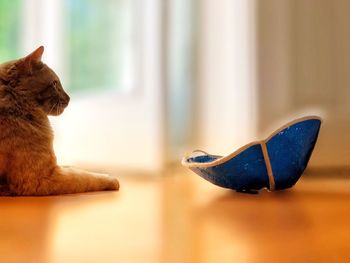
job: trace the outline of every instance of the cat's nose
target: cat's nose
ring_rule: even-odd
[[[66,107],[69,103],[70,99],[70,98],[67,94],[64,94],[63,103]]]

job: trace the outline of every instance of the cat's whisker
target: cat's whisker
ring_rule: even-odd
[[[58,100],[56,110],[56,115],[59,115],[60,107],[60,103]]]
[[[55,106],[55,105],[54,103],[50,110],[48,114],[49,115],[50,115]]]
[[[55,102],[53,106],[53,111],[54,115],[58,116],[57,115],[58,102]]]
[[[64,104],[61,100],[60,105],[60,111],[63,112],[63,110],[65,107],[64,108]]]

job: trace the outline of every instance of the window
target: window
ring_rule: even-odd
[[[131,78],[133,50],[133,39],[132,7],[133,1],[129,0],[104,0],[102,5],[100,0],[66,0],[64,6],[65,18],[67,18],[65,39],[68,47],[68,65],[69,69],[68,84],[68,89],[72,91],[103,90],[110,89],[119,90],[130,90],[132,85]]]
[[[44,56],[45,62],[56,70],[63,80],[65,88],[71,93],[97,92],[111,90],[119,92],[128,92],[135,86],[132,80],[138,78],[134,78],[135,37],[136,33],[134,0],[63,0],[7,0],[0,2],[0,57],[1,61],[11,60],[24,55],[23,50],[30,52],[43,43],[46,49]]]
[[[19,56],[19,44],[21,13],[21,8],[22,0],[6,0],[4,1],[0,1],[0,16],[1,20],[0,27],[0,57],[1,63],[5,61],[13,59]]]
[[[4,42],[0,42],[0,49],[9,52],[5,60],[19,57],[43,44],[45,48],[43,60],[56,71],[72,98],[69,106],[62,116],[50,118],[55,134],[54,145],[59,164],[107,167],[128,167],[151,170],[159,169],[164,164],[163,141],[164,120],[162,73],[162,37],[161,33],[163,2],[159,0],[53,0],[8,0],[8,3],[18,2],[18,6],[13,7],[14,11],[0,1],[0,12],[18,15],[19,21],[18,27],[9,24],[4,27],[7,32],[18,32],[17,39]],[[131,92],[137,86],[143,92]],[[18,45],[17,52],[14,44]],[[128,96],[121,96],[126,92]],[[4,19],[0,17],[1,24]]]

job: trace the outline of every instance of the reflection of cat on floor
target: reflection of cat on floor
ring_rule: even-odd
[[[120,188],[117,179],[103,174],[92,173],[72,168],[65,168],[57,166],[56,159],[53,149],[53,133],[48,119],[48,115],[56,116],[61,114],[69,102],[69,96],[65,93],[57,76],[48,66],[40,61],[44,50],[43,46],[39,48],[25,58],[5,63],[0,65],[0,195],[51,195],[106,190],[116,190]]]

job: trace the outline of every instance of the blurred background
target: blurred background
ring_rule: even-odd
[[[350,54],[350,18],[348,14],[350,2],[343,0],[319,0],[315,1],[287,0],[246,1],[178,0],[1,0],[0,5],[0,58],[1,62],[24,56],[40,45],[45,45],[44,61],[58,73],[65,88],[72,97],[71,103],[62,116],[51,119],[56,133],[55,146],[60,163],[65,164],[98,166],[157,173],[171,164],[179,164],[181,157],[188,152],[198,148],[216,154],[226,155],[248,142],[267,136],[285,122],[304,115],[320,115],[324,121],[317,146],[310,164],[311,169],[348,169],[350,161]]]
[[[44,62],[56,71],[71,98],[70,105],[61,116],[51,118],[55,133],[55,149],[59,163],[112,172],[121,182],[121,191],[42,198],[0,198],[0,262],[116,262],[206,262],[270,262],[346,262],[350,262],[350,214],[349,210],[350,196],[350,65],[350,1],[344,0],[53,0],[0,0],[0,62],[25,56],[41,45],[45,45]],[[308,168],[309,174],[324,176],[304,176],[292,190],[273,192],[261,191],[259,195],[242,194],[216,187],[182,167],[180,161],[183,155],[195,149],[201,149],[214,154],[227,155],[252,140],[263,139],[286,122],[305,115],[320,115],[323,119],[321,132]]]

